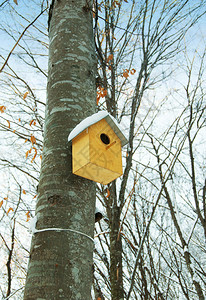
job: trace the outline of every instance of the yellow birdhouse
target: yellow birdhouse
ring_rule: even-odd
[[[105,111],[101,111],[85,119],[81,122],[73,129],[68,138],[68,142],[72,140],[72,166],[74,174],[103,184],[108,184],[117,178],[122,175],[122,160],[121,147],[128,143],[126,138],[120,129],[114,118]]]

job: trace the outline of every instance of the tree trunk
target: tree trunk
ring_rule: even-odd
[[[114,300],[123,300],[124,298],[123,280],[122,263],[122,245],[121,234],[119,234],[120,226],[120,207],[118,207],[116,203],[113,203],[112,216],[112,220],[110,230],[110,269],[111,291],[111,299]]]
[[[47,97],[43,156],[40,179],[38,190],[38,199],[36,209],[36,215],[37,221],[36,225],[37,231],[33,236],[30,255],[30,259],[24,296],[24,300],[41,299],[49,300],[58,299],[90,299],[93,273],[93,239],[94,225],[95,203],[95,185],[92,181],[73,175],[72,168],[71,143],[66,142],[70,132],[81,120],[95,112],[96,98],[96,66],[93,35],[91,8],[91,0],[55,0],[50,10],[49,47],[49,57]],[[51,229],[53,228],[68,229],[67,231]]]

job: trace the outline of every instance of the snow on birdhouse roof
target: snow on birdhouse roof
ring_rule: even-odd
[[[119,125],[115,119],[109,113],[105,111],[101,111],[99,112],[94,114],[86,118],[77,125],[70,133],[68,137],[68,141],[70,141],[86,129],[92,125],[96,124],[98,122],[103,119],[105,119],[109,125],[113,130],[120,140],[121,142],[122,147],[128,143],[128,141],[124,134],[123,133]]]

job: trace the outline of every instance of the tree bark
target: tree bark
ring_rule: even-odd
[[[117,203],[113,203],[112,217],[112,221],[110,227],[110,270],[111,292],[111,299],[114,300],[123,300],[124,298],[123,280],[122,259],[122,251],[123,253],[122,245],[122,241],[121,234],[119,234],[120,226],[120,208],[121,207],[117,206]]]
[[[32,240],[29,265],[24,296],[24,300],[41,299],[49,300],[58,299],[90,299],[93,274],[93,239],[94,226],[95,204],[95,185],[92,181],[73,175],[72,170],[71,144],[66,141],[71,130],[82,120],[95,112],[96,96],[96,67],[91,10],[92,0],[55,0],[50,11],[49,37],[50,41],[49,50],[48,82],[43,155],[40,178],[38,189],[38,199],[36,207],[37,231],[33,236]],[[53,229],[69,229],[66,231]]]

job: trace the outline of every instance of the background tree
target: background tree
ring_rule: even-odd
[[[183,151],[185,136],[179,141],[174,152],[173,157],[169,163],[164,163],[168,167],[162,175],[159,183],[147,174],[147,189],[150,193],[149,198],[154,198],[150,202],[154,206],[145,206],[143,202],[142,215],[143,228],[139,228],[139,212],[136,202],[138,202],[136,194],[136,188],[139,194],[145,188],[138,188],[139,182],[144,181],[147,169],[156,173],[162,172],[157,165],[150,166],[149,160],[140,153],[144,151],[151,152],[148,146],[149,141],[153,143],[152,137],[157,138],[159,132],[152,133],[154,127],[153,122],[157,126],[158,113],[162,105],[161,100],[148,102],[150,106],[146,112],[142,112],[141,105],[148,104],[146,97],[151,97],[153,90],[169,80],[174,70],[169,66],[173,63],[174,57],[178,58],[183,48],[183,41],[188,31],[205,11],[198,4],[191,7],[188,1],[172,3],[167,1],[158,2],[154,1],[138,4],[133,1],[128,14],[125,2],[105,1],[95,9],[101,11],[99,19],[100,28],[96,36],[97,51],[99,59],[99,74],[100,80],[99,92],[106,91],[104,101],[98,103],[100,107],[105,106],[112,115],[126,124],[129,132],[129,144],[126,154],[124,174],[121,182],[108,187],[109,195],[105,197],[103,188],[100,192],[101,201],[105,207],[109,221],[110,244],[107,239],[100,242],[101,248],[105,243],[109,246],[110,266],[107,259],[105,264],[109,269],[111,289],[111,299],[118,299],[134,297],[140,294],[144,300],[154,295],[164,298],[164,291],[165,280],[159,280],[154,270],[155,262],[152,252],[149,228],[153,222],[154,214],[163,196],[167,198],[165,182],[169,180],[180,151]],[[146,245],[149,252],[150,262],[150,268],[147,272],[144,267],[145,262],[144,255]],[[193,281],[197,293],[202,300],[203,293],[198,282]],[[127,265],[130,260],[129,268],[130,276],[126,275],[122,268],[124,260]],[[137,291],[133,292],[138,270],[140,274],[140,282]],[[130,208],[134,210],[136,222],[132,223],[132,216],[128,217]],[[127,250],[129,242],[129,249],[134,253],[134,258],[129,260]],[[124,28],[118,23],[124,14]],[[167,134],[171,134],[172,127],[167,123]],[[149,272],[151,289],[148,289],[147,274]],[[165,103],[168,91],[162,94],[162,98]],[[138,235],[137,237],[132,225],[136,223]],[[157,190],[156,194],[151,191],[155,186]],[[173,218],[172,206],[168,204]],[[162,128],[158,125],[158,129],[163,134]],[[166,148],[166,139],[162,143]],[[147,197],[143,196],[141,200],[145,201]],[[125,279],[125,289],[122,287]],[[189,261],[186,255],[187,266]],[[157,278],[153,283],[152,278]],[[192,272],[188,269],[191,276]],[[125,16],[125,10],[128,17]]]
[[[42,141],[44,117],[46,77],[48,49],[47,30],[47,23],[46,25],[47,13],[45,10],[48,7],[44,1],[40,7],[40,1],[32,1],[29,3],[18,2],[18,5],[11,1],[3,1],[0,6],[1,20],[1,36],[2,40],[1,47],[1,120],[0,124],[1,130],[1,177],[2,181],[1,190],[1,258],[1,288],[2,298],[9,297],[16,297],[22,300],[29,252],[30,235],[28,231],[28,227],[32,216],[34,216],[34,211],[37,193],[37,188],[40,166],[42,151]],[[14,241],[12,255],[10,255],[10,276],[7,269],[8,253],[7,245],[11,251],[12,238]],[[15,218],[15,229],[13,238],[13,224]],[[6,66],[2,68],[10,53]],[[45,22],[41,21],[45,18]]]

